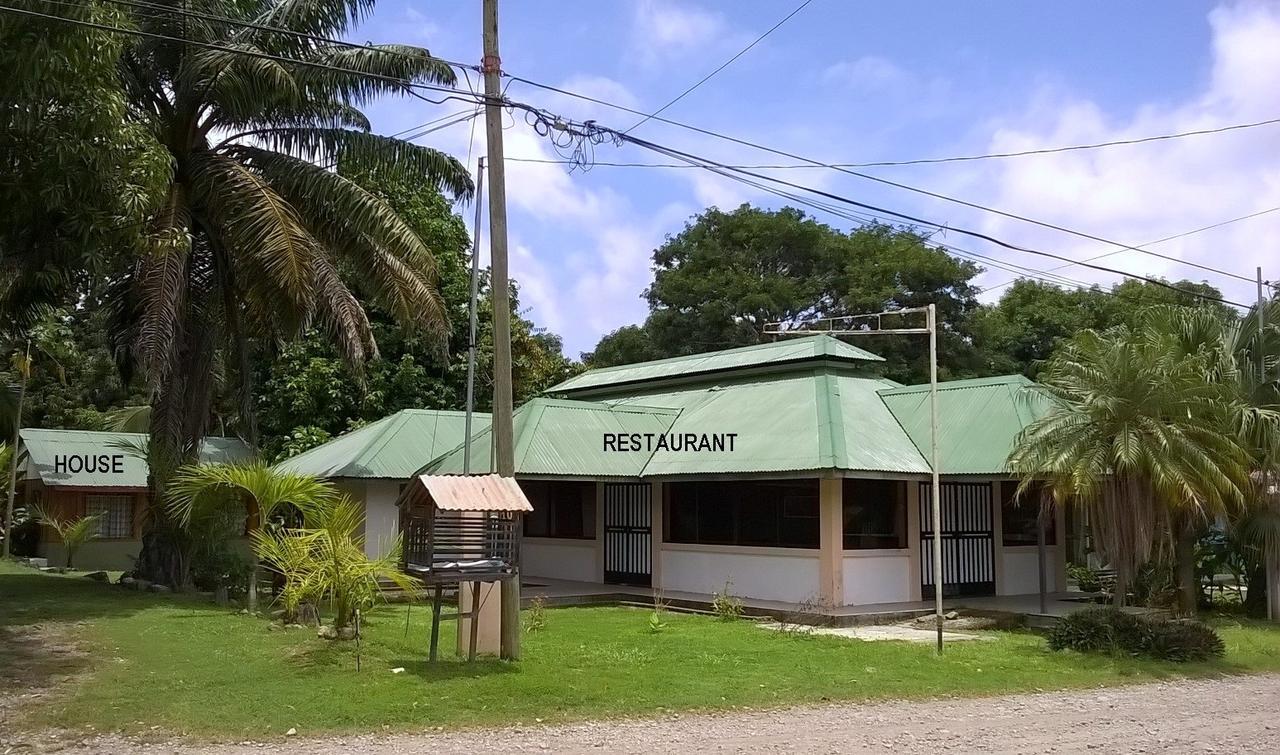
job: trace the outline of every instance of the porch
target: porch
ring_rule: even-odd
[[[745,615],[787,620],[799,623],[822,623],[837,626],[850,626],[898,622],[934,612],[933,601],[910,601],[857,605],[827,606],[734,596],[742,601]],[[655,590],[648,587],[528,577],[521,584],[521,603],[526,608],[537,597],[549,606],[620,605],[652,606]],[[1047,596],[1045,610],[1041,611],[1040,596],[1036,594],[947,598],[944,602],[946,610],[958,610],[985,615],[1025,616],[1030,626],[1043,626],[1069,614],[1094,605],[1086,592],[1054,592]],[[698,612],[711,612],[714,595],[695,592],[663,590],[660,597],[671,609]]]

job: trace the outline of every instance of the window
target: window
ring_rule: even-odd
[[[1015,481],[1002,481],[1000,485],[1001,497],[1002,533],[1002,542],[1004,546],[1036,546],[1041,493],[1041,485],[1035,484],[1021,496],[1014,499],[1019,484]],[[1056,517],[1050,517],[1045,528],[1045,545],[1056,545]]]
[[[819,540],[818,501],[817,481],[698,482],[673,483],[668,486],[666,541],[676,543],[803,548],[817,548]]]
[[[847,550],[876,549],[899,549],[907,547],[907,483],[902,481],[846,478],[843,482],[842,514],[843,518],[843,547]]]
[[[596,530],[596,486],[595,482],[526,480],[519,482],[534,510],[526,515],[524,525],[524,534],[531,537],[594,539]]]
[[[86,500],[86,516],[98,516],[97,537],[118,539],[133,537],[133,511],[134,503],[132,495],[87,495]]]

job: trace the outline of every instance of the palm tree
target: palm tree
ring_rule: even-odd
[[[81,546],[90,540],[98,537],[100,517],[96,515],[62,520],[37,505],[31,505],[31,513],[33,518],[52,529],[63,545],[65,554],[65,568],[72,569],[74,557]]]
[[[373,133],[360,107],[380,96],[409,94],[414,83],[453,84],[454,71],[423,48],[398,45],[360,47],[322,41],[347,36],[357,21],[371,11],[375,0],[202,0],[189,11],[149,7],[134,14],[138,30],[150,34],[127,47],[119,62],[130,114],[168,153],[171,176],[145,231],[144,252],[116,278],[114,338],[145,377],[151,398],[150,428],[153,500],[162,501],[168,479],[179,465],[192,462],[208,424],[217,375],[222,367],[235,377],[242,433],[255,445],[250,372],[252,344],[290,339],[312,323],[322,325],[353,367],[378,352],[364,308],[346,281],[356,277],[362,289],[389,307],[404,326],[444,339],[448,322],[436,287],[433,253],[387,203],[328,166],[348,164],[415,184],[430,184],[461,198],[473,190],[469,175],[460,162],[433,149]],[[151,579],[180,585],[184,571],[184,534],[161,508],[152,506],[136,570]]]
[[[179,468],[167,485],[168,512],[184,526],[208,507],[241,507],[250,503],[251,538],[257,543],[279,525],[278,520],[290,520],[292,514],[306,515],[329,505],[339,494],[331,485],[311,476],[277,472],[258,461],[242,465],[222,464],[189,465]],[[258,606],[257,589],[261,571],[263,554],[255,545],[251,576],[248,588],[248,610],[256,613]]]
[[[1086,330],[1061,346],[1046,363],[1038,378],[1042,387],[1056,400],[1046,414],[1025,429],[1009,459],[1010,469],[1023,477],[1023,487],[1040,478],[1056,503],[1085,507],[1101,554],[1117,571],[1116,599],[1121,605],[1134,573],[1155,555],[1172,552],[1178,565],[1182,609],[1195,610],[1193,547],[1200,529],[1215,518],[1242,506],[1248,484],[1249,456],[1238,437],[1239,402],[1233,386],[1213,375],[1222,366],[1220,353],[1212,348],[1181,349],[1177,336],[1153,317],[1134,329],[1120,327],[1101,333]]]

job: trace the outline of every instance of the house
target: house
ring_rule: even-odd
[[[425,462],[461,445],[465,438],[466,412],[406,409],[359,428],[284,461],[274,467],[279,471],[311,475],[329,480],[354,500],[365,505],[364,537],[366,553],[373,558],[384,555],[397,535],[399,513],[396,502],[407,481]],[[473,435],[489,428],[490,415],[482,413],[472,413]]]
[[[882,358],[827,335],[584,372],[556,386],[515,412],[515,475],[535,508],[525,519],[521,570],[531,578],[626,584],[705,594],[726,589],[748,598],[838,606],[887,604],[930,599],[934,592],[931,558],[929,387],[898,385],[871,370]],[[1017,486],[1004,463],[1019,432],[1046,409],[1046,399],[1021,375],[940,383],[940,461],[945,596],[1032,594],[1038,590],[1037,506],[1013,500]],[[1047,532],[1049,589],[1065,590],[1064,514],[1058,510]],[[473,439],[472,473],[491,472],[491,432],[482,429]],[[431,474],[462,474],[462,450],[454,448],[420,470]]]
[[[19,432],[18,463],[22,474],[19,484],[20,505],[38,504],[49,514],[62,520],[94,515],[99,517],[97,537],[81,547],[76,556],[77,568],[128,570],[140,550],[144,519],[148,504],[148,462],[139,454],[147,439],[144,434],[27,428]],[[208,437],[198,451],[201,462],[231,462],[249,457],[249,448],[237,438]],[[57,566],[65,562],[65,551],[51,528],[42,526],[37,553]]]

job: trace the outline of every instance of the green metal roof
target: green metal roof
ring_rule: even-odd
[[[883,361],[881,357],[826,335],[789,339],[752,346],[587,371],[548,389],[549,394],[567,394],[640,383],[716,375],[729,371],[821,360],[859,363]]]
[[[326,478],[376,478],[407,479],[428,462],[462,443],[465,437],[465,412],[406,409],[359,428],[277,464],[277,470]],[[484,413],[472,413],[472,434],[490,427],[490,415]]]
[[[802,373],[750,377],[714,385],[642,395],[613,402],[616,407],[636,403],[681,408],[681,412],[670,429],[671,433],[736,433],[734,452],[680,451],[657,451],[643,468],[643,475],[657,477],[695,474],[786,473],[828,469],[901,473],[927,473],[930,469],[910,439],[880,399],[877,391],[896,384],[879,378],[854,375],[819,366]]]
[[[1045,413],[1049,406],[1049,397],[1034,388],[1034,383],[1021,375],[950,381],[938,384],[940,469],[944,474],[999,474],[1006,470],[1006,460],[1021,429]],[[922,455],[927,459],[931,443],[929,388],[927,384],[880,390],[880,397],[912,439]]]
[[[143,448],[148,438],[145,434],[33,428],[20,430],[21,453],[25,478],[39,481],[47,487],[68,487],[142,489],[147,488],[149,468],[145,460],[129,449]],[[201,447],[199,457],[202,462],[219,463],[241,460],[251,455],[248,446],[238,438],[206,437]],[[104,464],[99,464],[99,456],[109,457]],[[69,463],[68,457],[79,457]],[[121,471],[111,471],[118,467]]]
[[[662,433],[668,431],[679,409],[641,406],[611,406],[603,403],[537,398],[521,406],[514,416],[514,454],[517,474],[571,477],[638,477],[650,457],[646,451],[603,451],[604,433]],[[490,429],[473,436],[471,473],[484,474],[492,471],[492,438]],[[461,445],[429,464],[422,472],[434,474],[461,474],[463,470],[463,450]]]

